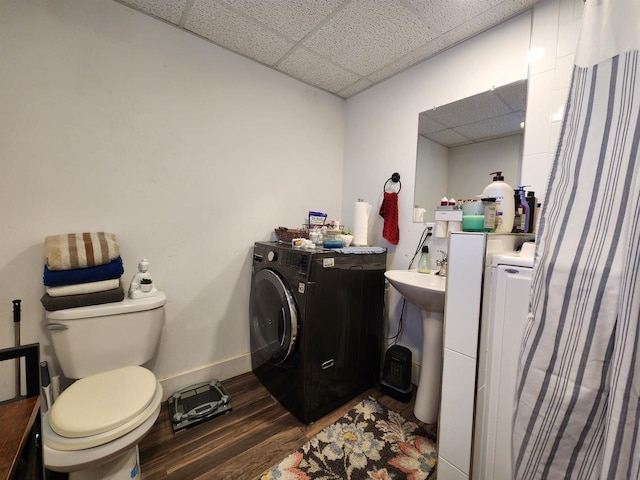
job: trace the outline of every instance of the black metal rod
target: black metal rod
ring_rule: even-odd
[[[14,346],[19,348],[20,344],[20,335],[21,305],[21,300],[17,299],[12,301],[13,305],[14,336]],[[20,396],[21,392],[21,360],[17,357],[15,368],[15,386],[16,396]]]

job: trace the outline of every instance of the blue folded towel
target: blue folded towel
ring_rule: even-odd
[[[120,278],[124,272],[122,258],[118,257],[107,264],[92,267],[77,269],[50,271],[45,264],[43,279],[45,285],[50,287],[55,286],[72,285]]]
[[[352,247],[347,247],[335,249],[333,250],[339,253],[348,254],[378,254],[383,253],[387,250],[383,247],[362,247],[354,246]]]

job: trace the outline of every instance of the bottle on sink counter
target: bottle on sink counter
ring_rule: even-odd
[[[418,267],[418,272],[421,273],[426,273],[426,274],[430,273],[430,267],[431,263],[430,258],[429,249],[428,245],[423,245],[421,256],[419,260]]]

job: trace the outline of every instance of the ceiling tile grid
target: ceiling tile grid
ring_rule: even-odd
[[[274,32],[257,24],[244,16],[239,14],[221,3],[209,0],[195,0],[189,12],[184,28],[200,35],[228,49],[266,64],[272,66],[290,50],[295,44]]]
[[[432,31],[401,2],[392,0],[381,1],[353,0],[303,42],[305,46],[330,58],[338,64],[365,76],[379,69],[398,58],[423,45],[436,37],[436,33]]]
[[[315,0],[311,2],[307,0],[288,0],[268,1],[246,0],[225,0],[228,5],[259,21],[283,35],[297,42],[301,40],[328,17],[333,13],[335,9],[343,4],[343,0]]]
[[[222,47],[281,71],[288,75],[342,97],[347,98],[502,22],[533,6],[537,0],[249,0],[114,0],[120,3],[194,33]]]
[[[288,74],[305,82],[319,87],[325,90],[333,92],[338,92],[359,81],[360,76],[339,67],[310,51],[305,48],[297,48],[278,65],[278,69]]]
[[[138,10],[167,21],[177,25],[180,21],[187,2],[187,0],[126,0],[124,3]]]

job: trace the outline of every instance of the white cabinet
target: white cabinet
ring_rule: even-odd
[[[498,264],[495,268],[492,284],[492,305],[489,325],[487,352],[487,388],[484,409],[485,420],[484,425],[484,474],[478,475],[478,479],[511,480],[511,449],[512,417],[514,408],[517,372],[521,345],[528,314],[532,269],[526,266]],[[506,255],[497,261],[510,261]],[[524,263],[515,261],[511,263]]]
[[[473,233],[452,233],[449,238],[449,260],[446,293],[444,328],[442,381],[438,435],[438,480],[479,479],[497,479],[498,477],[483,475],[489,450],[492,456],[491,467],[493,469],[498,431],[494,433],[491,447],[487,441],[487,431],[491,426],[495,431],[496,421],[505,419],[503,411],[499,419],[493,418],[490,425],[488,408],[494,408],[491,381],[498,381],[498,389],[502,387],[499,370],[493,377],[493,365],[488,369],[488,362],[501,362],[500,358],[489,355],[492,350],[490,328],[492,315],[487,307],[491,304],[489,292],[493,270],[491,260],[495,256],[513,251],[523,240],[523,236]],[[512,308],[527,309],[528,302],[520,300],[517,294],[507,293],[513,304],[505,304],[502,311],[510,312]],[[499,345],[500,354],[507,358],[514,353]],[[508,323],[513,315],[519,318],[519,313],[510,313],[503,318],[502,323]],[[508,329],[505,341],[517,334]],[[519,352],[519,341],[512,347]],[[509,406],[508,411],[510,430],[510,413],[513,407]],[[518,357],[510,366],[515,369]],[[500,431],[500,439],[507,433]]]

